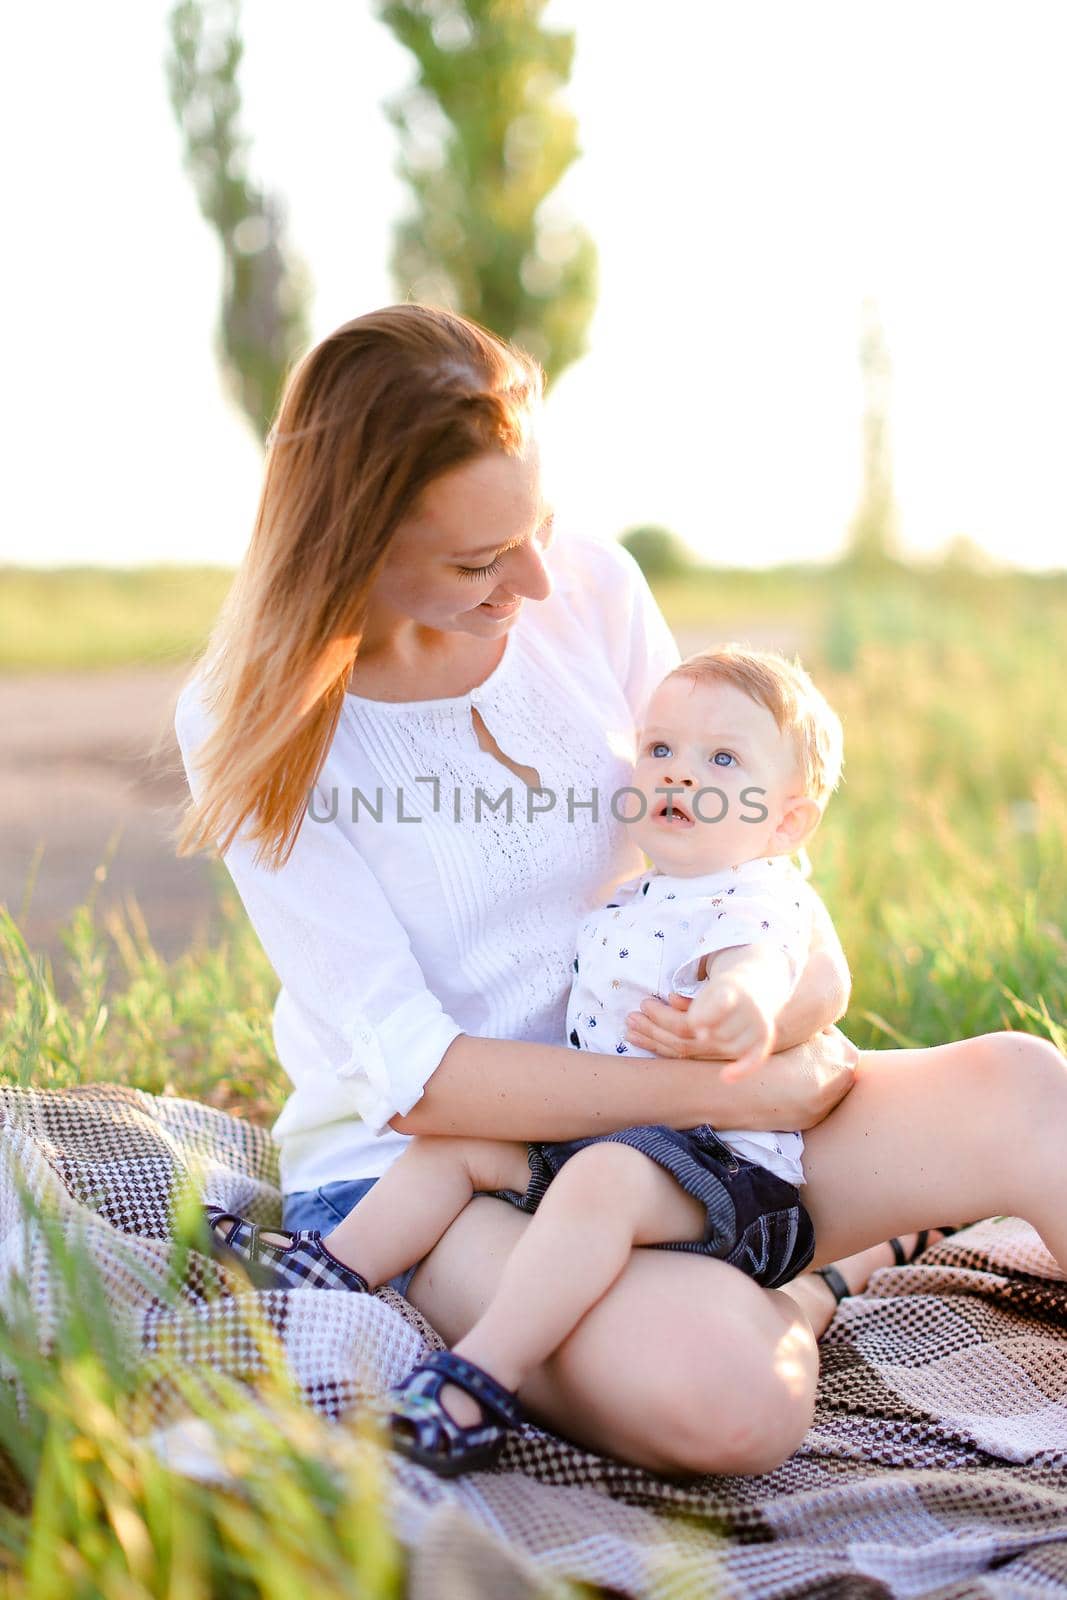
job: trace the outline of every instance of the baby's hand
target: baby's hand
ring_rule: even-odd
[[[733,1082],[762,1063],[772,1051],[775,1035],[774,1019],[752,993],[732,976],[725,973],[721,978],[711,978],[695,997],[688,1013],[688,1020],[699,1043],[712,1054],[734,1058],[720,1071],[723,1082]]]

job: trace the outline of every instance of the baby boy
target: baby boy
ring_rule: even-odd
[[[733,1059],[720,1075],[729,1082],[760,1063],[774,1049],[775,1022],[805,964],[810,943],[814,893],[789,858],[811,838],[842,769],[842,734],[839,720],[804,670],[775,654],[728,647],[692,655],[662,681],[648,704],[632,781],[631,829],[654,868],[618,888],[609,904],[587,917],[578,939],[566,1024],[570,1045],[608,1053],[648,1055],[626,1039],[626,1018],[648,994],[693,996],[687,1022],[708,1056]],[[717,1130],[721,1139],[745,1158],[762,1163],[793,1183],[802,1183],[800,1134]]]

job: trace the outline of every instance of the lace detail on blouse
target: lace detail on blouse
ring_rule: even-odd
[[[534,641],[515,634],[490,681],[455,701],[403,705],[346,697],[345,719],[381,779],[383,822],[362,818],[355,826],[362,847],[368,828],[421,833],[417,844],[429,852],[447,894],[457,959],[485,998],[496,996],[482,1030],[492,1036],[504,1013],[518,1031],[510,1036],[563,1040],[567,988],[573,954],[573,934],[583,915],[644,861],[625,824],[612,815],[612,798],[631,776],[634,740],[629,711],[620,689],[611,704],[594,704],[574,658],[560,664]],[[475,705],[503,754],[540,774],[542,789],[532,788],[478,743],[470,706]],[[397,794],[403,792],[403,814],[421,822],[396,822]],[[377,839],[365,846],[373,858]]]

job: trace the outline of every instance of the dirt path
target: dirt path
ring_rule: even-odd
[[[98,913],[134,894],[158,951],[168,960],[181,953],[199,933],[210,936],[216,924],[215,894],[206,859],[178,859],[168,838],[187,791],[171,723],[173,703],[186,669],[135,668],[79,674],[41,673],[0,678],[0,901],[14,913],[31,947],[51,956],[59,980],[65,953],[58,932],[73,908],[85,901],[116,830],[121,830],[110,864],[97,892]],[[166,750],[153,762],[147,754],[161,725],[170,731]],[[23,911],[28,878],[37,848],[43,849],[27,909]]]

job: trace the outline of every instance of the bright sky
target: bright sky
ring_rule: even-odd
[[[863,298],[877,300],[894,368],[894,453],[903,538],[916,551],[965,533],[999,557],[1034,566],[1067,566],[1067,230],[1062,226],[1067,110],[1062,78],[1067,14],[1059,0],[805,0],[658,0],[615,0],[609,5],[550,0],[546,21],[578,29],[571,93],[584,152],[561,191],[598,242],[602,285],[589,356],[561,377],[551,399],[546,438],[562,522],[608,538],[642,521],[669,525],[707,559],[744,565],[829,556],[839,548],[859,486],[861,397],[857,348]],[[4,486],[0,560],[38,564],[240,560],[252,526],[262,463],[255,439],[224,397],[211,348],[218,307],[219,249],[186,180],[163,73],[168,0],[125,5],[120,29],[102,27],[98,10],[71,1],[59,8],[24,5],[7,22],[9,68],[0,125],[9,154]],[[397,297],[387,269],[391,226],[406,202],[381,101],[411,78],[408,56],[360,0],[246,4],[245,117],[257,177],[288,202],[293,239],[314,273],[313,337]]]

